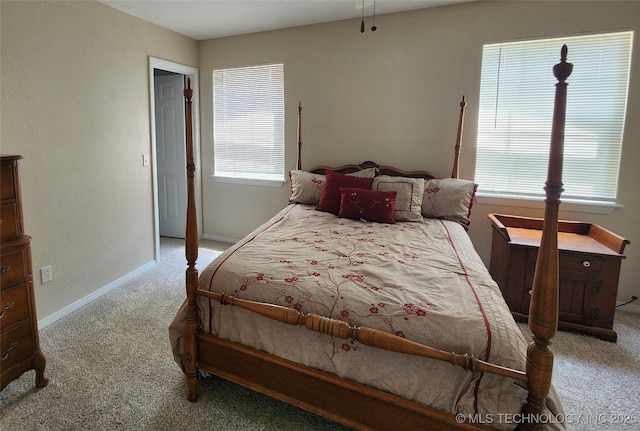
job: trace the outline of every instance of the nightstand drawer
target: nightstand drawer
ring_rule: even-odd
[[[3,290],[0,295],[0,331],[22,320],[25,320],[29,318],[28,300],[27,291],[27,285],[23,284],[10,289]]]
[[[559,251],[559,267],[579,271],[588,271],[597,272],[601,270],[602,262],[602,257],[585,254],[574,253]],[[538,252],[537,248],[528,249],[527,256],[527,263],[535,265]]]
[[[0,240],[5,241],[16,238],[21,234],[20,230],[18,212],[18,208],[16,203],[7,203],[0,205]]]
[[[26,252],[27,248],[23,246],[15,247],[3,251],[0,257],[0,287],[2,290],[10,288],[26,281],[28,273],[27,264],[26,266],[27,259]]]
[[[596,256],[564,253],[559,253],[559,267],[580,271],[600,272],[602,265],[602,258]]]
[[[33,355],[33,341],[31,335],[31,328],[28,321],[23,324],[13,329],[6,331],[0,335],[1,341],[0,346],[0,367],[3,370],[7,369],[13,365]]]

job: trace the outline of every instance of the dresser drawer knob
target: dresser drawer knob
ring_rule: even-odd
[[[12,342],[9,346],[6,352],[2,358],[0,358],[0,362],[1,362],[7,359],[11,351],[15,349],[17,347],[18,343],[16,342]]]
[[[590,261],[586,260],[582,262],[583,267],[588,268],[592,265],[591,264]]]
[[[4,274],[10,271],[11,270],[11,266],[9,265],[3,265],[1,268],[0,272],[3,274]]]
[[[15,303],[13,302],[9,303],[8,303],[3,307],[1,312],[0,313],[0,319],[3,318],[6,312],[10,311],[13,307]]]

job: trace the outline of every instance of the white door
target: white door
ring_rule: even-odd
[[[181,238],[185,238],[186,214],[186,171],[184,109],[184,100],[183,93],[184,83],[183,76],[179,74],[155,76],[154,80],[155,94],[155,109],[157,170],[159,223],[159,235]]]

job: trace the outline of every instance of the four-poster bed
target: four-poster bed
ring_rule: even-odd
[[[194,183],[195,174],[191,122],[191,89],[186,89],[188,203],[186,241],[186,279],[187,299],[170,327],[174,355],[186,373],[190,401],[196,401],[199,372],[217,375],[336,421],[360,429],[515,429],[564,428],[557,420],[563,412],[551,385],[553,356],[548,347],[557,327],[557,225],[559,198],[562,190],[561,175],[567,78],[572,71],[563,46],[561,62],[553,68],[557,78],[543,235],[535,273],[529,319],[533,339],[528,348],[493,280],[475,252],[465,231],[476,185],[457,178],[465,101],[461,103],[452,179],[437,179],[427,171],[407,171],[370,162],[333,168],[321,166],[304,173],[301,164],[301,106],[298,107],[298,169],[291,172],[292,204],[225,252],[199,275],[196,265],[198,251]],[[372,201],[373,215],[362,205]]]

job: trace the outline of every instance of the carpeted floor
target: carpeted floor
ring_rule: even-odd
[[[186,267],[182,240],[163,238],[161,244],[161,261],[157,267],[117,288],[83,308],[40,331],[41,347],[47,358],[46,374],[51,383],[44,389],[35,389],[33,371],[28,372],[5,388],[0,395],[0,427],[2,431],[25,430],[171,430],[183,429],[204,430],[344,430],[348,428],[217,378],[201,380],[198,403],[186,401],[185,377],[172,359],[167,327],[184,298],[184,271]],[[616,314],[615,328],[619,337],[616,344],[577,334],[559,332],[552,347],[557,356],[553,381],[563,402],[569,430],[640,430],[640,315],[619,310]],[[197,266],[202,269],[227,245],[206,240],[202,242]],[[526,325],[519,325],[524,332],[528,331]]]

